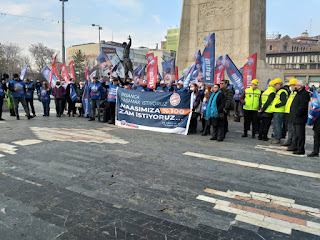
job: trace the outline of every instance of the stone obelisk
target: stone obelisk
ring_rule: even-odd
[[[265,63],[266,53],[266,0],[184,0],[181,19],[179,43],[177,57],[177,64],[181,70],[188,68],[194,61],[194,55],[199,49],[202,51],[206,44],[204,38],[214,31],[216,39],[216,57],[228,54],[239,69],[245,64],[247,58],[251,55],[257,52],[259,61],[258,60],[257,78],[265,82],[268,78],[283,77],[282,71],[270,69]]]

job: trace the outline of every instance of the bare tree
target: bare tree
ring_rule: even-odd
[[[36,66],[37,65],[39,72],[47,65],[50,64],[56,52],[57,51],[46,46],[41,43],[36,43],[38,44],[32,44],[29,48],[29,50],[31,54],[35,61]]]
[[[10,43],[2,45],[1,54],[2,54],[1,58],[4,64],[4,71],[10,74],[11,77],[12,75],[12,74],[20,71],[20,68],[19,63],[21,59],[21,54],[22,50],[20,46],[16,44],[12,43]]]

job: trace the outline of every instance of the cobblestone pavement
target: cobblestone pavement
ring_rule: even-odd
[[[159,240],[180,239],[184,240],[193,239],[320,239],[320,158],[312,158],[293,156],[281,147],[249,138],[241,139],[242,124],[230,121],[230,130],[224,142],[214,142],[209,140],[209,136],[192,135],[186,136],[125,129],[98,122],[88,122],[86,118],[68,117],[57,118],[51,109],[51,117],[42,117],[42,110],[40,104],[36,103],[38,116],[30,120],[20,114],[20,122],[4,113],[5,121],[0,123],[0,240],[11,240],[28,239],[32,240],[57,239],[62,240],[85,239],[154,239]],[[307,146],[308,153],[312,148],[312,130],[308,127]]]

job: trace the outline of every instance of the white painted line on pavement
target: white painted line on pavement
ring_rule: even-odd
[[[16,141],[11,143],[22,146],[26,146],[36,144],[43,142],[43,141],[35,139],[24,139],[26,140]]]
[[[254,148],[259,149],[261,149],[266,151],[269,152],[273,152],[278,154],[285,155],[293,157],[306,157],[306,155],[293,155],[292,152],[290,152],[286,151],[287,147],[281,147],[274,145],[276,146],[259,145],[258,145]]]
[[[260,164],[249,162],[224,158],[202,154],[190,152],[185,152],[184,155],[200,158],[207,159],[215,161],[220,162],[230,163],[231,164],[244,166],[254,168],[266,170],[291,174],[295,175],[308,177],[313,178],[320,179],[320,173],[316,173],[303,171],[285,168],[268,165]]]
[[[30,184],[35,185],[39,187],[43,187],[43,185],[27,180],[24,179],[19,177],[14,176],[10,174],[4,172],[0,172],[1,175],[12,178],[16,180],[25,182]]]

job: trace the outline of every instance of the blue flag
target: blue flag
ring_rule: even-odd
[[[244,90],[243,80],[243,76],[242,75],[238,69],[228,55],[225,55],[224,59],[222,64],[225,66],[226,70],[227,73],[235,88],[235,92],[234,99],[238,101],[241,95]]]
[[[189,82],[193,83],[197,82],[197,78],[200,83],[201,79],[202,77],[203,79],[202,62],[202,57],[200,49],[195,55],[194,57],[195,59],[195,67],[191,75],[191,81]]]
[[[78,97],[75,89],[73,85],[74,84],[70,84],[70,97],[73,103],[77,98]]]
[[[202,54],[202,67],[204,78],[204,82],[212,84],[214,81],[215,53],[215,33],[213,33],[211,34],[205,38],[205,42],[206,40],[208,42]]]
[[[158,71],[157,75],[158,73],[158,78],[159,78],[161,82],[163,79],[160,73],[159,74],[159,69]]]
[[[49,84],[50,82],[50,77],[51,71],[49,67],[47,66],[45,66],[41,71],[41,73],[45,78],[48,82]],[[55,74],[55,72],[52,77],[52,82],[50,87],[53,88],[56,82],[57,81],[59,80]]]
[[[165,62],[162,62],[162,66],[163,72],[162,77],[163,75],[163,79],[166,83],[167,84],[171,85],[175,80],[175,59],[170,60]]]
[[[270,81],[272,80],[269,78],[266,85],[266,91],[268,89]]]
[[[90,104],[89,87],[89,82],[87,79],[84,86],[84,90],[83,94],[82,99],[83,108],[85,113],[85,117],[89,117],[90,115]]]
[[[192,75],[195,69],[195,64],[194,64],[190,67],[189,67],[186,77],[184,79],[183,87],[186,88],[190,87],[189,86],[190,80],[191,82]]]
[[[307,123],[309,126],[313,125],[314,122],[319,118],[320,114],[320,98],[319,94],[315,89],[313,92],[313,96],[311,105]]]
[[[27,71],[28,65],[26,66],[25,67],[21,69],[21,70],[20,78],[23,82]]]

